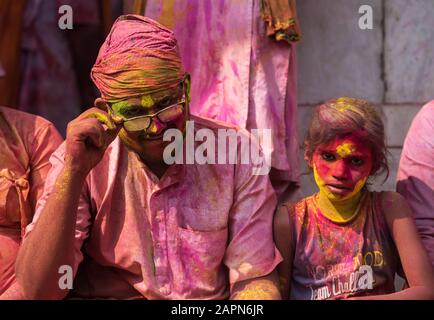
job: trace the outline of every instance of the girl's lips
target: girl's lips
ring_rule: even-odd
[[[334,193],[340,194],[345,193],[346,193],[350,192],[352,189],[348,187],[341,185],[330,184],[326,184],[327,188]]]

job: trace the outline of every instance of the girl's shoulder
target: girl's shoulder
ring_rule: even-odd
[[[280,205],[279,210],[285,212],[288,217],[292,220],[295,218],[299,218],[296,220],[300,220],[309,210],[310,209],[314,208],[315,204],[314,200],[315,194],[313,194],[313,195],[303,198],[295,202],[286,202]]]

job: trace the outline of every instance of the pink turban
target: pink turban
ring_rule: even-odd
[[[108,102],[113,103],[132,97],[136,97],[175,87],[183,80],[184,74],[178,47],[173,32],[151,19],[138,15],[123,15],[116,20],[110,32],[100,50],[95,63],[91,71],[91,77],[101,93],[101,97]]]

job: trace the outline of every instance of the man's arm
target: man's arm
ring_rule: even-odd
[[[60,289],[58,284],[59,278],[59,266],[66,265],[75,268],[79,262],[75,261],[75,239],[77,215],[81,192],[86,178],[91,169],[100,162],[108,145],[113,141],[119,130],[109,119],[107,114],[97,109],[90,109],[71,122],[68,126],[67,136],[65,147],[64,165],[56,167],[61,171],[52,172],[55,183],[48,192],[48,196],[45,203],[31,232],[25,239],[17,257],[16,268],[17,280],[21,286],[25,298],[32,299],[60,299],[66,297],[67,291]],[[103,128],[102,123],[106,124],[110,130]],[[63,159],[57,159],[62,163]]]
[[[24,241],[17,258],[16,271],[17,280],[20,284],[25,298],[30,299],[63,299],[68,292],[59,288],[58,282],[59,278],[58,268],[63,265],[74,266],[74,246],[77,211],[81,190],[85,180],[85,176],[73,172],[71,168],[65,166],[58,176],[52,193],[49,197],[37,222],[34,229]]]
[[[283,261],[278,265],[277,270],[279,278],[280,288],[281,295],[283,299],[289,299],[290,295],[292,276],[292,271],[294,255],[294,249],[293,236],[290,225],[289,213],[286,205],[281,205],[278,209],[275,214],[273,223],[274,237],[277,247],[283,257]]]

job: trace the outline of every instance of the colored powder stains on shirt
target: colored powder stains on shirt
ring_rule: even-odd
[[[154,0],[147,3],[145,15],[166,24],[168,20],[173,24],[173,30],[179,42],[181,55],[185,69],[192,75],[191,94],[192,98],[190,109],[193,114],[199,115],[231,123],[243,128],[266,128],[272,130],[272,144],[264,151],[270,154],[272,168],[277,169],[275,173],[281,180],[298,181],[298,150],[296,118],[295,61],[295,48],[279,43],[266,35],[265,23],[261,17],[260,0],[250,1],[191,1],[171,0],[169,4],[164,0]]]
[[[345,298],[356,295],[374,295],[394,292],[394,281],[395,273],[399,267],[399,257],[389,231],[381,206],[382,193],[369,192],[366,197],[356,218],[349,223],[337,224],[326,218],[320,211],[315,195],[304,199],[289,208],[290,223],[294,237],[289,241],[297,241],[291,245],[296,249],[293,262],[290,297],[294,299],[332,299]],[[303,221],[305,228],[298,222]]]
[[[119,288],[127,287],[148,299],[224,299],[229,297],[229,284],[266,275],[271,272],[282,259],[273,242],[272,229],[273,214],[276,204],[276,197],[267,176],[252,176],[252,165],[171,165],[161,178],[156,177],[140,160],[139,155],[127,149],[117,137],[106,151],[102,160],[90,173],[83,188],[78,209],[74,248],[74,271],[83,260],[83,250],[95,267],[95,273],[85,279],[95,291],[103,293],[105,297],[128,298]],[[44,191],[50,194],[56,178],[64,166],[63,159],[65,144],[53,156],[53,167],[47,179],[48,188]],[[219,129],[229,129],[228,126],[193,116],[196,130],[206,129],[213,130],[216,136]],[[45,201],[43,197],[34,219],[27,232],[31,232],[38,220]],[[76,286],[74,294],[84,296],[90,293],[83,287]]]
[[[248,274],[253,268],[253,266],[249,263],[242,263],[240,266],[239,270],[241,273]]]
[[[183,11],[175,10],[175,0],[166,0],[162,2],[161,16],[160,14],[160,16],[157,20],[165,26],[169,28],[169,29],[173,29],[174,25],[175,25],[175,21],[182,17],[183,13],[181,12]]]

